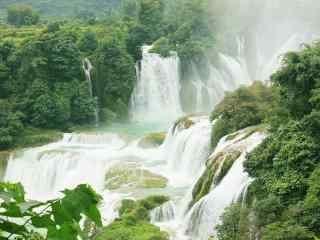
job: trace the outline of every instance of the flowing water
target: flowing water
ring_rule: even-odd
[[[208,155],[208,140],[211,127],[207,117],[193,118],[194,125],[187,129],[178,126],[174,132],[170,127],[164,144],[158,147],[146,148],[140,146],[141,136],[146,133],[138,125],[136,134],[117,133],[112,131],[115,127],[97,132],[65,134],[61,141],[40,147],[18,151],[12,154],[7,166],[4,179],[11,182],[21,182],[25,187],[28,199],[45,200],[60,196],[60,191],[66,188],[72,188],[82,183],[88,183],[105,198],[101,206],[104,223],[110,223],[117,215],[117,209],[122,199],[127,198],[139,198],[156,193],[169,195],[172,201],[165,209],[170,209],[171,213],[166,214],[167,210],[160,210],[155,215],[154,220],[161,218],[170,219],[175,217],[174,202],[183,198],[190,187],[190,179],[186,180],[185,175],[191,171],[196,175],[200,174],[203,168],[202,164]],[[169,184],[164,188],[157,187],[147,188],[141,185],[146,177],[150,177],[150,173],[153,179],[167,179]],[[172,177],[171,170],[179,171],[179,167],[169,161],[177,162],[186,161],[185,165],[196,163],[194,169],[185,167],[181,172],[181,177]],[[115,181],[113,177],[118,177],[123,174],[129,178],[132,182]],[[183,148],[182,145],[191,146],[198,142],[199,151],[192,151],[187,147]],[[123,129],[127,128],[134,129],[136,125],[122,126]],[[188,155],[188,159],[183,158]],[[204,132],[198,130],[205,130]]]
[[[179,59],[176,53],[172,53],[172,57],[164,58],[157,54],[148,52],[153,46],[145,46],[142,48],[143,58],[139,64],[138,62],[136,66],[137,78],[137,82],[131,101],[131,115],[134,120],[139,120],[146,121],[150,120],[167,119],[175,120],[178,117],[182,115],[182,111],[180,99],[180,93],[181,87],[180,87],[179,64]]]
[[[88,87],[91,98],[94,98],[93,89],[93,87],[91,73],[93,69],[93,68],[92,64],[88,58],[86,58],[83,60],[82,67],[85,74],[86,79],[88,83]],[[99,109],[97,105],[94,111],[95,119],[95,123],[97,127],[99,123]]]

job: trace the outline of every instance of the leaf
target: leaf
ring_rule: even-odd
[[[79,228],[77,223],[66,223],[62,225],[61,225],[59,229],[53,228],[48,229],[48,233],[47,240],[77,240],[77,238],[79,234]]]
[[[28,231],[26,229],[23,225],[19,225],[11,222],[5,221],[6,222],[1,222],[0,225],[0,229],[6,232],[16,234],[22,234]]]
[[[89,210],[85,212],[85,215],[89,217],[91,220],[97,224],[97,226],[102,227],[102,223],[101,216],[100,212],[97,207],[92,205],[89,209]]]
[[[11,200],[11,198],[17,202],[20,203],[25,201],[24,197],[25,195],[24,189],[22,185],[20,183],[16,184],[6,183],[0,183],[0,194],[4,194],[8,200],[8,196]]]
[[[51,215],[49,214],[45,214],[41,216],[36,216],[32,217],[31,222],[32,220],[32,225],[37,228],[49,228],[51,226],[55,226],[54,220],[53,222],[51,219]]]
[[[61,201],[58,201],[52,204],[52,213],[54,217],[55,222],[60,225],[64,223],[65,222],[71,222],[72,220],[71,216],[67,213],[61,204]]]
[[[8,217],[23,217],[23,215],[20,211],[20,209],[17,205],[16,203],[11,203],[7,204],[1,204],[1,207],[5,209],[5,211],[0,213],[0,215]]]

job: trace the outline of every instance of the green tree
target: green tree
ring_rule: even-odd
[[[8,23],[19,27],[25,25],[34,25],[38,23],[40,19],[40,17],[38,13],[34,11],[33,10],[31,6],[27,5],[12,5],[8,7],[7,12],[7,19]]]
[[[93,53],[98,47],[98,41],[95,33],[93,32],[85,32],[81,37],[78,44],[79,48],[82,52],[91,53]]]
[[[146,34],[145,38],[145,42],[147,43],[151,43],[163,35],[163,26],[162,28],[163,17],[165,5],[163,0],[140,0],[140,2],[139,21],[143,28]]]
[[[133,59],[127,52],[122,43],[115,39],[105,39],[99,48],[95,57],[96,61],[96,72],[95,74],[99,91],[98,96],[102,107],[106,107],[117,113],[119,118],[126,118],[128,113],[128,106],[131,94],[133,90],[135,81],[135,71]]]
[[[320,43],[317,43],[313,46],[307,45],[301,52],[291,52],[287,54],[283,60],[282,68],[272,76],[272,81],[280,87],[281,95],[281,101],[282,107],[288,109],[292,117],[301,119],[306,114],[311,113],[312,105],[310,101],[314,90],[319,84],[320,74],[318,70],[320,63]]]
[[[218,104],[210,116],[211,120],[217,120],[213,127],[212,134],[211,143],[212,149],[216,146],[221,138],[226,135],[247,127],[262,123],[267,116],[267,114],[273,106],[276,95],[276,91],[272,88],[264,86],[262,83],[256,82],[251,87],[241,87],[234,92],[227,93],[223,101]]]
[[[74,123],[80,124],[93,122],[95,115],[95,111],[97,103],[96,102],[90,95],[89,86],[87,82],[81,82],[77,87],[75,94],[71,99],[71,118]]]

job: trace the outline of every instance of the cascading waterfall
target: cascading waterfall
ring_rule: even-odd
[[[241,85],[250,85],[252,82],[251,78],[250,78],[244,54],[244,40],[239,38],[237,41],[238,51],[235,57],[224,53],[219,53],[217,56],[218,61],[217,61],[216,65],[212,65],[208,58],[206,61],[209,68],[209,76],[207,80],[202,80],[198,69],[194,63],[191,64],[191,72],[192,84],[195,89],[196,95],[194,102],[196,102],[194,112],[208,112],[212,110],[212,108],[222,100],[225,92],[228,91],[232,91],[236,89]]]
[[[211,64],[209,60],[207,60],[207,64],[209,67],[209,76],[207,80],[202,80],[196,65],[192,64],[191,74],[192,84],[196,94],[193,102],[195,102],[195,112],[211,111],[213,107],[219,103],[223,98],[225,92],[229,91],[233,91],[242,85],[249,85],[253,83],[253,81],[258,80],[266,82],[270,79],[271,74],[275,72],[281,65],[282,56],[289,51],[295,51],[301,48],[302,43],[306,43],[311,42],[316,39],[316,36],[302,33],[294,33],[287,39],[280,44],[271,54],[268,52],[263,51],[263,48],[257,47],[256,54],[257,67],[251,65],[251,60],[246,53],[250,47],[246,45],[246,39],[243,37],[237,37],[235,41],[238,49],[236,55],[230,55],[222,52],[218,53],[218,59],[214,65]]]
[[[241,150],[242,154],[240,155],[226,175],[217,186],[212,186],[211,192],[198,201],[189,212],[185,220],[185,230],[187,234],[192,239],[203,240],[207,240],[210,235],[215,235],[214,227],[219,223],[220,219],[219,219],[225,208],[229,206],[233,202],[237,201],[243,192],[244,192],[251,180],[243,168],[243,163],[245,160],[246,154],[251,151],[262,142],[265,137],[264,134],[257,132],[243,140],[241,140],[246,135],[246,131],[237,136],[234,140],[228,141],[222,140],[213,154],[210,158],[214,159],[217,154],[221,154],[221,152],[227,152],[233,150]]]
[[[209,153],[211,126],[208,116],[194,116],[183,120],[170,129],[167,137],[163,145],[165,152],[165,158],[167,161],[167,171],[169,180],[175,184],[187,185],[192,184],[201,172]],[[191,126],[185,127],[184,124],[191,124]]]
[[[92,81],[91,72],[93,69],[93,68],[92,64],[88,58],[85,58],[83,61],[82,67],[85,74],[86,79],[88,83],[88,87],[91,98],[94,98],[93,90],[93,86]],[[96,106],[94,114],[95,114],[95,122],[97,126],[99,122],[99,110],[98,106]]]
[[[132,95],[130,111],[133,119],[139,121],[144,121],[148,120],[152,121],[162,119],[173,120],[182,115],[182,111],[180,99],[180,90],[179,59],[176,53],[172,52],[170,57],[164,58],[157,54],[148,52],[153,46],[144,46],[142,49],[143,56],[141,62],[137,64],[136,68],[137,74],[137,83]]]
[[[124,193],[121,189],[107,189],[106,184],[107,172],[115,167],[137,165],[137,173],[147,170],[151,173],[157,174],[169,180],[167,188],[158,190],[163,194],[167,194],[178,201],[185,195],[185,191],[189,189],[190,178],[184,183],[174,180],[168,172],[167,158],[174,161],[186,161],[183,174],[187,172],[199,175],[203,168],[204,161],[208,155],[207,151],[209,135],[202,133],[202,129],[207,131],[211,128],[207,117],[193,117],[193,125],[187,129],[177,126],[174,134],[172,126],[165,142],[161,147],[147,148],[139,147],[139,137],[129,142],[131,138],[114,133],[95,133],[65,134],[61,141],[40,147],[18,151],[12,154],[5,172],[4,180],[10,182],[20,182],[24,185],[28,199],[43,200],[43,201],[60,196],[60,191],[66,188],[71,188],[83,183],[88,183],[99,193],[103,196],[104,200],[100,207],[105,224],[109,223],[118,216],[117,212],[120,202],[123,198],[142,197],[151,193],[147,190],[139,189],[128,190]],[[161,218],[165,220],[177,216],[173,201],[166,206],[162,206],[158,213],[163,217],[156,217],[157,213],[154,213],[154,220]],[[184,156],[192,155],[187,159],[179,158],[178,153]],[[195,166],[198,172],[191,168],[187,168],[188,164]],[[172,148],[166,144],[178,141]],[[196,146],[203,151],[194,151]],[[185,143],[187,148],[181,148]],[[191,152],[189,146],[193,148]]]

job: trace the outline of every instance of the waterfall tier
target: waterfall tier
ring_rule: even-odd
[[[219,223],[222,214],[225,208],[229,206],[233,202],[237,201],[250,183],[252,181],[244,170],[243,163],[248,152],[252,151],[255,147],[259,145],[265,137],[264,133],[255,132],[248,136],[248,131],[243,131],[238,132],[237,137],[231,140],[226,140],[226,137],[221,140],[213,154],[209,157],[208,164],[215,164],[215,161],[219,161],[220,157],[233,151],[239,151],[239,155],[228,172],[216,186],[215,181],[211,187],[212,190],[195,204],[189,212],[186,217],[184,224],[187,235],[191,237],[191,239],[203,240],[207,240],[211,235],[215,235],[214,227]],[[223,161],[220,164],[222,167]]]
[[[133,119],[139,121],[164,121],[173,120],[182,115],[182,111],[180,99],[180,92],[179,59],[176,53],[172,53],[171,57],[164,58],[157,54],[148,52],[153,46],[144,46],[142,49],[143,53],[143,57],[140,63],[138,63],[136,67],[137,77],[137,83],[131,99],[131,107],[130,111]]]

